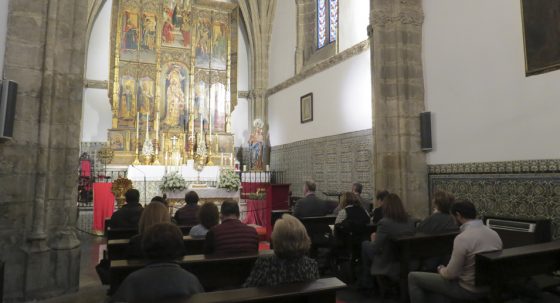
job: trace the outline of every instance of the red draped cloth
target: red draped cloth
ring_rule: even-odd
[[[82,160],[80,161],[81,169],[81,177],[90,177],[91,175],[91,162],[88,160]]]
[[[247,224],[253,224],[267,228],[270,224],[269,220],[266,219],[270,217],[270,210],[268,210],[267,205],[268,204],[266,200],[252,200],[246,199],[247,207],[247,211],[244,223]]]
[[[105,227],[104,224],[106,218],[110,218],[113,214],[115,197],[111,191],[112,183],[93,183],[93,202],[94,206],[93,223],[93,232],[103,232]]]

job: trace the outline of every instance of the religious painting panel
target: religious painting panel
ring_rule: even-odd
[[[156,73],[156,69],[155,65],[143,64],[139,66],[138,76],[137,91],[137,110],[143,118],[147,115],[151,117],[155,117],[156,107],[156,100],[155,96],[156,88],[156,82],[155,77]]]
[[[196,110],[195,117],[195,128],[200,129],[201,126],[205,129],[205,133],[208,129],[209,115],[209,97],[210,85],[209,78],[210,76],[208,71],[200,69],[196,71],[194,81],[194,95],[193,110]]]
[[[209,107],[211,114],[211,119],[213,131],[218,132],[226,132],[226,116],[227,110],[226,106],[228,99],[226,83],[226,76],[225,72],[212,71],[211,74],[210,101]]]
[[[161,54],[161,61],[163,66],[165,63],[174,62],[179,62],[183,63],[190,69],[191,66],[190,61],[190,52],[184,51],[186,50],[181,49],[165,48],[167,49],[162,49]]]
[[[190,47],[191,39],[190,29],[191,27],[191,10],[190,1],[186,0],[163,0],[163,24],[161,34],[162,32],[162,46],[169,47]]]
[[[195,21],[195,66],[202,68],[209,68],[210,64],[211,32],[211,12],[204,10],[196,10],[198,17]]]
[[[130,63],[124,62],[120,65],[120,76],[118,88],[119,89],[117,114],[119,121],[119,125],[124,126],[132,125],[128,122],[135,119],[137,104],[137,85],[138,65]]]
[[[229,19],[227,15],[223,14],[214,14],[214,18],[212,26],[212,44],[211,67],[212,69],[221,70],[225,70],[227,66],[228,49],[229,25]]]
[[[142,16],[141,25],[141,40],[139,52],[139,61],[149,63],[156,63],[156,52],[157,30],[157,21],[156,14],[152,12],[143,12]]]
[[[139,16],[138,11],[128,10],[124,10],[121,15],[120,47],[120,60],[133,61],[137,61],[139,42]]]
[[[126,146],[125,135],[123,131],[109,131],[109,136],[108,134],[109,140],[110,148],[115,151],[124,151]]]
[[[232,134],[219,134],[221,135],[217,135],[218,139],[218,148],[217,153],[220,154],[230,154],[234,152],[234,138]]]
[[[160,82],[161,92],[161,99],[160,112],[162,113],[160,117],[163,121],[163,124],[172,127],[183,125],[187,115],[187,110],[189,91],[189,85],[190,79],[188,69],[186,65],[180,62],[170,62],[163,65]]]

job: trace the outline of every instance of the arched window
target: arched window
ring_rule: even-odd
[[[317,48],[320,49],[327,45],[336,41],[338,32],[338,0],[316,0],[317,4],[317,22]]]

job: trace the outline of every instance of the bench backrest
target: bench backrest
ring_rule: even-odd
[[[139,233],[137,228],[115,228],[107,227],[106,230],[106,236],[108,240],[121,239],[129,239],[133,236]],[[178,226],[183,234],[184,235],[188,235],[192,226]]]
[[[257,254],[225,257],[217,257],[201,255],[195,255],[185,256],[178,262],[180,266],[195,275],[199,280],[206,291],[211,291],[219,289],[234,288],[241,286],[250,274],[254,263],[259,256],[269,256],[273,255],[273,251],[262,251]],[[126,277],[131,273],[147,265],[149,261],[143,260],[112,260],[110,268],[110,283],[111,287],[110,292],[114,292]]]
[[[118,260],[127,259],[127,253],[129,245],[130,239],[115,239],[111,240],[108,240],[107,244],[108,260]],[[185,255],[192,255],[203,254],[204,249],[205,238],[193,238],[190,236],[183,236],[183,242],[185,246]]]
[[[454,238],[460,233],[456,232],[447,232],[449,233],[433,234],[429,234],[417,233],[413,235],[398,237],[394,242],[400,254],[401,262],[404,257],[404,259],[421,259],[440,256],[452,253]]]

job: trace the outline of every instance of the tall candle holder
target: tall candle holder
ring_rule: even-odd
[[[136,131],[135,150],[135,158],[133,162],[133,165],[139,165],[141,164],[139,160],[139,115],[141,114],[137,113],[136,126]]]
[[[214,164],[212,160],[213,155],[212,150],[212,137],[211,133],[208,137],[208,147],[209,145],[208,152],[208,160],[207,165],[211,166],[215,165]]]

